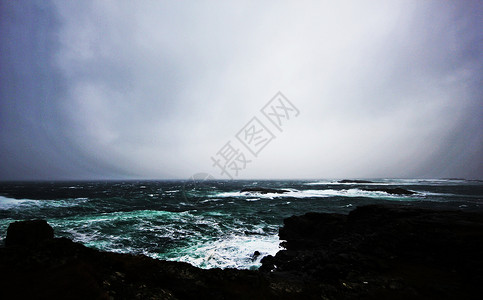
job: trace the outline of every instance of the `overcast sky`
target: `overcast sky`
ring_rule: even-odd
[[[229,141],[237,155],[238,174],[231,168],[233,178],[431,178],[452,177],[483,178],[483,26],[481,1],[111,1],[0,1],[0,180],[35,179],[185,179],[198,172],[206,172],[217,178],[228,178],[214,162],[212,157],[222,165],[221,154]],[[293,110],[287,112],[280,130],[260,111],[279,90],[291,102]],[[236,136],[254,116],[266,129],[258,139],[263,147],[255,157]]]

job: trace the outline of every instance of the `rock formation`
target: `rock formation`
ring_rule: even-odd
[[[103,252],[89,248],[65,238],[52,238],[52,228],[44,221],[14,222],[8,230],[7,246],[0,249],[0,299],[480,299],[482,294],[483,268],[483,213],[466,213],[458,211],[440,211],[398,206],[371,205],[357,208],[348,215],[320,213],[310,213],[285,219],[279,234],[286,249],[262,259],[262,266],[259,271],[220,269],[202,270],[186,263],[161,261],[144,256]]]
[[[4,243],[8,246],[18,245],[22,245],[26,246],[38,243],[45,240],[52,239],[54,236],[54,232],[51,226],[44,220],[29,220],[31,221],[15,222],[10,224],[7,231],[7,235]]]
[[[373,181],[363,180],[357,180],[346,179],[342,180],[339,180],[338,183],[346,183],[355,184],[359,184],[374,183]]]
[[[278,189],[274,189],[259,187],[252,187],[250,188],[244,188],[239,192],[257,193],[264,194],[271,193],[275,193],[280,194],[289,192],[288,190]]]
[[[410,195],[417,194],[416,192],[408,190],[401,188],[392,188],[377,187],[373,188],[361,188],[362,190],[369,191],[374,191],[385,192],[389,194],[398,195]]]

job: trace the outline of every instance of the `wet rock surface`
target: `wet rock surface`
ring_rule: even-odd
[[[374,183],[373,181],[363,180],[348,179],[345,179],[337,181],[339,183],[344,183],[355,184],[359,184]]]
[[[274,193],[280,194],[290,192],[287,190],[279,189],[275,189],[259,187],[254,187],[250,188],[244,188],[239,192],[257,193],[261,194]]]
[[[185,263],[155,260],[144,256],[101,252],[63,238],[46,238],[33,242],[8,244],[0,250],[0,299],[409,299],[479,299],[482,293],[483,271],[483,214],[454,211],[436,211],[397,206],[372,205],[357,208],[348,215],[313,213],[287,218],[279,233],[287,249],[262,259],[263,265],[259,271],[225,269],[202,270]]]
[[[56,238],[28,246],[11,246],[0,249],[0,299],[223,299],[270,298],[269,286],[266,279],[258,272],[245,270],[203,270],[182,262],[171,262],[152,259],[145,256],[104,252],[89,248],[65,238]]]
[[[8,246],[17,245],[31,245],[50,239],[54,238],[54,232],[52,227],[44,220],[28,220],[30,221],[15,222],[10,224],[7,230],[7,235],[4,243]]]
[[[377,188],[360,188],[363,190],[368,191],[385,192],[389,194],[398,195],[410,195],[417,194],[417,192],[412,191],[401,188],[383,188],[379,187]]]
[[[260,270],[276,276],[291,276],[303,279],[305,286],[309,286],[325,297],[348,299],[356,298],[377,299],[476,299],[483,291],[477,282],[483,282],[483,213],[465,213],[457,211],[438,211],[397,206],[370,205],[357,208],[348,215],[311,213],[285,219],[279,234],[286,249],[278,252],[274,257],[265,257],[262,261],[263,265]]]

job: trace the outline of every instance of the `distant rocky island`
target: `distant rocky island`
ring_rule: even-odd
[[[346,179],[341,180],[337,181],[337,183],[341,183],[356,184],[375,183],[373,181],[363,180]]]
[[[483,279],[483,214],[457,211],[441,211],[402,206],[370,205],[359,207],[348,214],[309,213],[285,219],[279,234],[285,248],[274,256],[263,257],[261,268],[257,271],[229,269],[199,269],[186,263],[162,261],[139,255],[122,254],[97,251],[65,238],[55,238],[53,230],[44,220],[15,222],[9,225],[4,247],[0,248],[0,299],[7,299],[479,299],[483,293],[481,285]]]
[[[249,188],[243,188],[240,192],[252,193],[256,193],[263,194],[272,193],[281,194],[289,192],[288,190],[278,189],[267,188],[261,187],[251,187]]]
[[[357,187],[360,189],[365,191],[369,191],[384,192],[389,194],[398,195],[410,195],[417,194],[417,192],[412,191],[401,188],[397,188],[375,187]],[[365,184],[377,184],[377,182],[365,180],[349,179],[345,179],[337,181],[337,183],[350,184],[358,184],[356,185]]]
[[[394,195],[410,195],[417,194],[417,192],[412,191],[397,187],[398,188],[376,187],[358,187],[360,190],[367,191],[383,192]],[[282,194],[290,192],[289,190],[258,187],[251,187],[247,188],[243,188],[240,192],[242,193],[257,194],[266,194],[270,193],[277,194]],[[362,181],[358,181],[357,183],[362,183]],[[355,183],[352,180],[351,183]],[[366,181],[363,183],[367,183]]]
[[[367,191],[384,192],[389,194],[398,195],[410,195],[417,194],[417,192],[412,191],[401,188],[386,188],[382,187],[372,188],[363,187],[362,190]]]

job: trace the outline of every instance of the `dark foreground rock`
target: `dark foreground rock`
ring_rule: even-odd
[[[370,205],[357,208],[348,215],[332,214],[308,213],[302,216],[294,216],[284,220],[284,227],[280,229],[280,238],[286,240],[283,244],[286,250],[279,251],[275,257],[264,257],[261,271],[268,272],[274,276],[298,277],[304,282],[303,286],[329,298],[356,299],[477,299],[483,295],[483,217],[483,213],[465,213],[457,211],[437,211],[397,206]]]
[[[44,220],[29,220],[31,221],[15,222],[10,224],[8,228],[7,235],[4,243],[8,246],[19,245],[29,245],[38,243],[42,241],[54,238],[54,232],[52,227]]]
[[[274,189],[259,187],[254,187],[250,188],[243,188],[240,192],[258,193],[262,194],[273,193],[282,194],[280,193],[285,193],[289,192],[288,190],[278,189]]]
[[[480,299],[482,294],[483,268],[483,214],[452,211],[438,211],[401,207],[374,206],[359,207],[348,215],[311,213],[286,219],[280,231],[280,236],[287,250],[279,251],[275,257],[265,257],[260,271],[221,269],[203,270],[184,263],[155,260],[144,256],[101,252],[63,238],[46,238],[32,242],[12,244],[0,249],[0,299]]]
[[[202,270],[186,263],[155,260],[145,256],[102,252],[89,248],[65,238],[55,238],[27,246],[11,246],[0,249],[0,299],[167,299],[276,299],[278,294],[271,290],[267,279],[258,272],[245,270]]]

